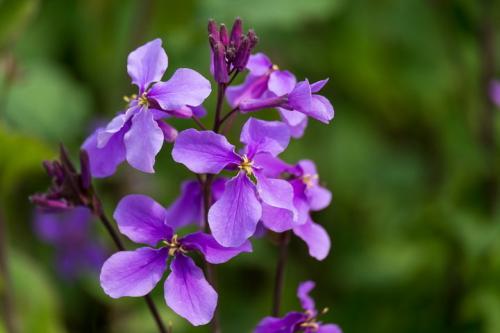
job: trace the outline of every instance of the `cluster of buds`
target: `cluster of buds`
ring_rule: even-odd
[[[243,28],[241,18],[236,18],[231,30],[230,35],[224,24],[218,25],[214,20],[210,20],[208,26],[209,40],[212,53],[213,73],[215,81],[219,83],[228,83],[230,75],[235,71],[241,71],[245,68],[251,53],[252,49],[257,45],[258,39],[254,31],[250,29],[247,34],[243,34]]]
[[[30,196],[30,201],[45,211],[55,211],[69,209],[78,206],[93,206],[92,198],[91,177],[88,155],[83,149],[80,153],[80,174],[68,157],[66,149],[61,144],[59,160],[49,161],[44,161],[43,165],[47,173],[52,179],[52,183],[49,189],[44,193],[38,193]]]

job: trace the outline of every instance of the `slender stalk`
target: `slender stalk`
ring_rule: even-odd
[[[94,213],[100,220],[104,226],[111,237],[116,247],[121,251],[126,250],[120,237],[112,225],[109,219],[102,209],[102,205],[100,200],[94,192],[91,208]],[[150,295],[146,295],[144,298],[149,309],[158,327],[159,332],[163,333],[167,333],[167,330],[159,314],[159,312],[155,305],[153,300]]]
[[[225,115],[220,121],[220,126],[234,114],[240,110],[238,109],[240,108],[236,107],[234,108]]]
[[[14,314],[13,303],[11,280],[8,268],[7,259],[6,227],[4,218],[1,209],[0,212],[0,276],[3,282],[3,290],[1,299],[1,303],[6,332],[8,333],[12,333],[16,332],[13,315]]]
[[[273,297],[272,314],[273,316],[278,317],[280,313],[281,301],[281,297],[283,289],[284,284],[285,268],[286,263],[288,254],[288,245],[290,241],[290,231],[287,231],[280,234],[279,245],[279,254],[276,267]]]
[[[198,127],[202,130],[206,130],[206,128],[200,120],[195,116],[193,116],[191,117]]]
[[[218,93],[216,105],[215,116],[214,126],[213,129],[215,133],[218,133],[221,124],[220,120],[222,109],[223,102],[227,85],[223,83],[219,83],[218,86]]]

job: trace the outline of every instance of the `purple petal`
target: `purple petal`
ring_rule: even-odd
[[[132,251],[124,251],[118,252],[111,256],[103,265],[100,276],[100,282],[104,292],[113,298],[117,298],[127,296],[137,297],[146,295],[153,289],[162,277],[166,269],[166,261],[168,256],[168,252],[166,248],[160,250],[145,247]]]
[[[240,141],[247,145],[247,153],[252,157],[259,152],[267,152],[275,156],[284,151],[288,145],[290,140],[290,136],[288,128],[284,123],[277,121],[266,121],[257,119],[250,117],[245,124],[241,132]]]
[[[305,189],[305,194],[308,199],[309,206],[311,210],[316,211],[321,210],[327,207],[330,203],[332,199],[332,193],[327,189],[318,185],[316,185]]]
[[[159,204],[148,196],[142,195],[128,195],[119,201],[113,216],[117,222],[120,232],[125,235],[134,242],[146,244],[154,246],[161,240],[168,240],[172,237],[173,233],[172,229],[166,225],[166,210]]]
[[[154,168],[155,158],[163,145],[164,137],[162,129],[158,126],[158,122],[154,120],[152,113],[145,108],[142,108],[132,119],[132,125],[129,131],[125,134],[124,138],[126,149],[126,158],[130,165],[139,170],[149,173],[154,173]]]
[[[199,106],[207,98],[211,91],[210,82],[197,72],[193,70],[185,68],[179,68],[168,81],[155,84],[148,93],[148,97],[157,102],[163,110],[175,110],[187,105],[190,106]]]
[[[255,54],[250,56],[247,63],[246,67],[250,72],[253,75],[260,76],[266,74],[271,68],[273,64],[272,63],[270,59],[263,53],[257,53]]]
[[[202,211],[203,207],[202,189],[199,180],[190,180],[182,183],[181,188],[181,192],[178,198],[167,208],[166,219],[168,225],[175,229],[191,224],[201,225],[203,221]]]
[[[187,168],[196,173],[208,173],[217,174],[229,164],[234,163],[240,163],[240,158],[234,151],[234,146],[230,144],[224,136],[215,133],[211,131],[199,131],[191,129],[180,132],[174,144],[172,152],[172,156],[175,161],[179,163],[184,164]]]
[[[268,85],[268,89],[272,92],[278,96],[282,96],[287,94],[291,92],[294,88],[296,84],[296,78],[291,72],[287,71],[275,71],[270,74]]]
[[[327,83],[329,80],[329,78],[323,80],[321,80],[311,84],[311,91],[312,93],[316,93],[320,91]]]
[[[317,175],[317,171],[315,163],[311,160],[305,159],[304,160],[300,160],[297,164],[298,167],[301,173],[301,175]],[[317,185],[317,179],[312,179],[314,185]]]
[[[490,96],[494,104],[496,104],[499,108],[500,106],[500,81],[496,80],[492,80],[490,84]]]
[[[105,128],[98,130],[97,139],[97,148],[103,148],[108,143],[111,137],[122,129],[125,125],[128,120],[139,111],[139,107],[134,106],[128,109],[125,113],[121,113],[114,117],[108,124]]]
[[[303,136],[308,123],[308,119],[306,115],[297,111],[291,111],[281,108],[277,108],[280,114],[282,119],[289,127],[290,133],[293,138],[299,138]]]
[[[173,127],[169,124],[163,121],[157,119],[157,123],[159,127],[162,131],[163,132],[164,140],[167,142],[174,142],[178,134],[178,131]]]
[[[273,231],[280,232],[291,229],[294,223],[297,219],[297,212],[293,203],[294,194],[292,185],[285,180],[268,178],[264,176],[259,172],[255,172],[255,176],[257,180],[257,185],[256,185],[259,196],[266,205],[263,214],[262,220],[266,226]]]
[[[287,98],[279,96],[280,97],[271,97],[256,99],[248,99],[242,100],[239,104],[239,109],[242,113],[256,111],[267,108],[272,108],[279,107],[283,106]]]
[[[311,108],[309,109],[305,109],[299,110],[307,115],[324,123],[327,124],[333,119],[334,115],[334,111],[333,107],[327,98],[323,96],[319,95],[312,95]]]
[[[315,332],[318,333],[342,333],[342,331],[340,327],[334,324],[327,324],[325,325],[321,325],[317,331]]]
[[[309,249],[309,254],[318,260],[322,260],[326,258],[330,250],[331,244],[330,238],[328,234],[324,228],[320,225],[315,223],[310,219],[304,224],[293,228],[294,233],[303,240],[305,241]]]
[[[190,107],[192,111],[193,115],[199,118],[203,118],[208,113],[203,105],[199,105],[197,106],[192,106]]]
[[[124,136],[129,127],[125,125],[119,132],[112,136],[104,148],[97,148],[97,131],[87,138],[81,147],[87,152],[89,158],[90,168],[92,176],[96,178],[100,178],[107,177],[114,174],[118,165],[124,161],[126,156],[126,151],[124,143]]]
[[[233,178],[226,183],[225,190],[222,196],[209,210],[208,221],[213,235],[218,243],[226,247],[236,247],[242,245],[254,232],[262,213],[261,205],[257,198],[255,191],[255,186],[242,171],[237,176]]]
[[[311,88],[307,80],[300,82],[296,85],[294,89],[288,96],[288,103],[289,109],[303,112],[311,110],[312,100]]]
[[[86,240],[89,230],[90,223],[92,218],[92,213],[87,207],[76,207],[68,210],[57,212],[46,212],[38,210],[36,211],[35,220],[35,229],[39,237],[46,242],[55,243],[63,242],[67,240],[73,241],[78,240]]]
[[[141,94],[145,91],[152,82],[155,82],[160,80],[168,66],[168,59],[166,53],[162,47],[162,43],[161,39],[156,39],[147,43],[133,51],[128,55],[127,71],[132,80],[132,83],[138,86]]]
[[[226,89],[226,97],[231,107],[235,107],[241,104],[241,102],[248,100],[253,100],[261,98],[267,90],[268,84],[268,76],[256,76],[249,74],[241,85],[235,86],[231,86]]]
[[[314,300],[310,297],[309,293],[315,288],[315,283],[312,281],[307,281],[300,283],[300,284],[297,290],[297,295],[301,303],[302,308],[305,310],[309,310],[314,312],[316,311],[315,304]]]
[[[252,252],[252,248],[251,244],[247,239],[241,246],[235,247],[223,247],[216,241],[212,235],[200,232],[195,232],[197,233],[190,234],[182,238],[182,244],[189,248],[194,248],[202,253],[206,261],[213,264],[220,264],[226,262],[239,254],[243,252]]]
[[[212,197],[214,202],[220,199],[220,198],[224,192],[225,188],[225,183],[226,185],[227,179],[225,178],[216,178],[212,183]]]
[[[201,269],[196,266],[192,259],[181,254],[173,259],[171,266],[172,271],[165,282],[164,289],[165,300],[168,306],[175,312],[186,319],[194,326],[203,325],[209,323],[213,316],[217,303],[218,296],[216,292],[206,280]]]
[[[297,312],[291,312],[281,318],[271,317],[265,317],[258,325],[255,329],[253,333],[295,333],[298,325],[306,320],[305,314]]]

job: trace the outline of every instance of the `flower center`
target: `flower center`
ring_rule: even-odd
[[[163,241],[163,242],[169,249],[168,253],[170,257],[171,256],[174,256],[177,252],[186,253],[188,252],[182,245],[179,241],[178,239],[178,235],[176,234],[174,234],[170,242],[166,240]]]
[[[252,161],[245,155],[243,155],[242,161],[240,165],[237,167],[241,170],[245,171],[245,173],[249,176],[253,174],[253,161]]]
[[[313,187],[314,185],[314,180],[316,180],[320,177],[316,174],[313,175],[309,174],[305,174],[302,176],[302,180],[305,185],[309,188]]]
[[[316,332],[319,330],[320,326],[317,321],[317,318],[311,310],[306,310],[305,313],[307,317],[305,321],[300,324],[300,327],[304,329],[310,329],[308,330],[312,332]],[[319,314],[319,315],[323,315],[327,313],[329,310],[328,308],[324,308]]]
[[[141,106],[146,106],[146,108],[149,104],[148,97],[147,99],[146,93],[143,93],[138,99],[138,105]]]
[[[277,64],[273,64],[272,66],[272,70],[275,71],[279,70],[279,66]]]

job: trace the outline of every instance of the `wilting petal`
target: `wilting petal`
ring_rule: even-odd
[[[316,93],[320,91],[327,83],[329,80],[329,78],[323,80],[321,80],[311,84],[311,91],[312,93]]]
[[[132,118],[132,125],[130,129],[125,135],[126,157],[131,166],[144,172],[153,173],[154,171],[155,158],[163,145],[164,137],[163,132],[154,119],[152,114],[145,107]]]
[[[178,134],[178,131],[173,127],[167,123],[163,121],[157,119],[157,123],[163,133],[164,139],[167,142],[174,142]]]
[[[327,124],[333,119],[334,115],[334,111],[333,107],[327,98],[323,96],[319,95],[313,95],[311,102],[311,108],[308,109],[306,108],[301,109],[300,111],[307,115],[324,123]]]
[[[128,120],[141,108],[135,106],[128,109],[125,113],[121,113],[114,117],[108,124],[105,128],[98,130],[97,139],[97,147],[102,148],[108,143],[111,137],[123,128]]]
[[[159,241],[172,238],[173,233],[172,229],[166,225],[166,210],[159,204],[148,196],[132,194],[125,197],[118,203],[113,216],[117,222],[120,232],[136,243],[141,243],[155,246]]]
[[[281,232],[292,229],[298,221],[298,215],[296,209],[293,203],[293,188],[287,181],[279,179],[273,179],[267,178],[259,172],[255,174],[257,181],[257,189],[262,202],[262,215],[261,219],[266,228],[276,232]]]
[[[310,111],[312,102],[311,88],[308,81],[306,80],[300,82],[296,85],[294,89],[288,96],[288,108],[291,110],[296,110],[302,112]]]
[[[166,269],[166,260],[168,256],[168,250],[165,248],[159,250],[145,247],[132,251],[124,251],[118,252],[111,256],[103,265],[100,276],[100,282],[104,292],[113,298],[117,298],[127,296],[137,297],[146,295],[154,288],[161,278]]]
[[[235,107],[245,100],[260,99],[267,90],[268,76],[256,76],[249,74],[241,85],[231,86],[226,89],[226,96],[227,100],[231,107]]]
[[[234,247],[242,245],[254,232],[262,213],[261,205],[257,198],[255,191],[255,186],[242,171],[237,176],[227,181],[224,192],[220,199],[210,208],[208,218],[211,231],[217,242],[226,247]]]
[[[185,68],[179,68],[168,81],[155,84],[148,93],[148,97],[155,101],[165,110],[175,110],[187,105],[190,106],[199,106],[207,98],[211,91],[210,82],[197,72],[193,70]]]
[[[312,281],[307,281],[300,283],[300,284],[297,291],[297,295],[301,303],[302,308],[305,310],[309,310],[315,312],[316,312],[315,304],[314,300],[310,297],[309,293],[315,288],[315,283]]]
[[[268,85],[268,89],[272,92],[278,96],[286,95],[292,91],[296,85],[296,81],[295,77],[291,72],[287,71],[275,71],[270,74]]]
[[[191,224],[201,225],[203,220],[202,211],[203,206],[202,189],[199,180],[190,180],[182,183],[181,188],[181,192],[177,199],[167,208],[167,218],[166,220],[168,225],[175,229]]]
[[[254,75],[258,76],[266,74],[271,68],[273,64],[272,63],[270,59],[263,53],[257,53],[255,54],[250,56],[247,63],[246,67],[250,72],[253,76]]]
[[[311,210],[316,211],[321,210],[325,208],[330,204],[332,197],[331,192],[327,189],[318,185],[307,188],[306,187],[305,194],[308,200],[309,206]]]
[[[234,163],[240,163],[240,158],[234,151],[234,146],[230,144],[224,136],[215,133],[211,131],[199,131],[191,129],[180,132],[174,144],[172,152],[172,156],[175,161],[179,163],[184,164],[187,168],[196,173],[210,173],[217,174],[229,164]]]
[[[117,166],[125,160],[126,155],[126,151],[124,143],[124,136],[129,126],[124,126],[119,132],[112,136],[104,148],[97,148],[97,131],[87,138],[83,144],[82,147],[88,154],[91,173],[93,177],[98,178],[107,177],[115,173]]]
[[[316,332],[317,333],[342,333],[342,332],[341,328],[337,325],[333,324],[328,324],[324,325],[321,325],[319,328]]]
[[[220,264],[226,262],[232,258],[243,252],[251,252],[252,248],[251,244],[247,239],[241,246],[235,247],[224,247],[217,242],[212,235],[200,232],[195,232],[197,233],[190,234],[182,238],[182,244],[186,246],[189,249],[193,248],[201,252],[207,262],[214,264]]]
[[[164,294],[167,305],[175,312],[186,319],[193,325],[197,326],[206,324],[210,322],[213,316],[217,303],[218,296],[214,289],[206,280],[201,269],[196,266],[192,259],[179,253],[173,260],[171,266],[171,272],[165,282],[164,289]]]
[[[132,80],[132,83],[138,86],[141,94],[143,93],[152,82],[155,82],[160,80],[168,66],[168,59],[166,53],[162,47],[162,43],[161,39],[156,39],[149,42],[131,52],[128,57],[127,69],[128,73]]]
[[[305,241],[308,246],[310,255],[318,260],[322,260],[326,258],[330,250],[331,242],[327,232],[321,225],[315,223],[309,219],[305,224],[298,226],[293,229],[294,233],[303,240]]]
[[[256,119],[251,117],[247,120],[241,132],[240,141],[248,146],[246,148],[248,154],[252,157],[259,152],[267,152],[275,156],[284,151],[288,145],[290,140],[290,136],[288,128],[284,123],[277,121],[267,121]]]
[[[306,315],[302,313],[296,312],[291,312],[281,318],[271,317],[265,317],[258,325],[255,329],[253,333],[295,333],[298,325],[306,320]]]
[[[302,137],[306,128],[308,123],[308,119],[306,115],[297,111],[291,111],[281,108],[277,108],[280,114],[282,119],[289,127],[290,133],[293,138],[298,138]]]

